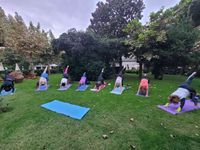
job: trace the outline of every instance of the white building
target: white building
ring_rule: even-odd
[[[139,68],[139,62],[138,64],[136,60],[133,56],[133,58],[128,58],[122,57],[122,67],[123,65],[126,69],[127,70],[138,70]]]
[[[44,70],[46,67],[46,65],[39,64],[39,65],[34,66],[34,70]],[[59,66],[55,64],[50,64],[49,67],[50,65],[50,70],[53,69],[57,68]]]

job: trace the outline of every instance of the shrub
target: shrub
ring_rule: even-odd
[[[8,110],[8,105],[9,104],[5,103],[3,98],[0,98],[0,112],[7,112]]]

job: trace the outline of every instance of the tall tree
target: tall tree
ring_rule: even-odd
[[[127,24],[127,23],[136,18],[141,19],[142,15],[141,16],[142,11],[144,8],[143,0],[106,0],[105,4],[102,2],[98,2],[96,11],[92,14],[91,25],[88,27],[94,32],[102,36],[105,36],[111,38],[119,38],[124,37],[127,35],[123,30]]]
[[[50,30],[49,29],[48,34],[49,42],[51,43],[55,38],[55,37],[52,31]]]
[[[189,8],[189,15],[190,15],[193,22],[194,26],[199,26],[200,24],[200,1],[198,0],[193,0]]]
[[[101,59],[101,55],[98,50],[99,50],[99,44],[97,39],[88,33],[87,32],[83,32],[77,31],[73,29],[71,29],[66,33],[61,34],[59,38],[54,40],[53,43],[54,50],[58,53],[62,51],[66,52],[62,56],[64,65],[70,65],[71,70],[70,73],[74,79],[78,80],[82,74],[83,72],[87,71],[87,75],[90,80],[95,80],[99,73],[101,69],[105,65],[103,61]]]
[[[4,11],[0,6],[0,46],[4,46],[5,44],[5,39],[6,25],[6,21],[7,19]]]
[[[139,64],[139,77],[143,76],[142,75],[143,69],[143,65],[145,62],[150,60],[153,56],[158,54],[158,51],[161,46],[166,40],[166,33],[162,26],[162,22],[160,21],[157,22],[157,23],[153,21],[146,26],[147,25],[143,26],[137,19],[131,21],[124,30],[125,31],[128,33],[129,33],[129,38],[127,39],[127,43],[131,45],[132,49],[131,51],[133,56],[136,56],[137,61]],[[158,14],[154,14],[155,16],[159,16]],[[158,20],[155,18],[151,20]],[[161,10],[159,13],[160,13],[163,11]]]
[[[92,19],[90,20],[91,24],[88,28],[89,31],[93,32],[98,35],[109,40],[113,42],[119,42],[115,44],[115,47],[117,51],[117,56],[118,58],[116,59],[120,66],[122,66],[122,56],[128,54],[128,50],[124,44],[123,46],[123,41],[124,39],[127,35],[127,33],[123,31],[125,27],[131,20],[136,18],[141,19],[142,15],[141,14],[144,8],[143,0],[106,0],[106,2],[98,2],[96,11],[92,14]]]

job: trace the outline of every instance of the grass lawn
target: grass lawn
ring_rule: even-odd
[[[164,80],[151,80],[150,97],[146,98],[135,96],[138,86],[137,75],[126,74],[125,83],[131,84],[132,88],[120,95],[114,95],[109,93],[113,87],[114,80],[110,81],[111,85],[107,87],[102,91],[98,93],[93,93],[89,90],[82,92],[75,92],[77,83],[73,83],[72,87],[67,91],[62,92],[57,90],[61,75],[50,75],[50,82],[51,86],[47,91],[37,93],[33,91],[37,80],[26,80],[21,84],[16,84],[17,92],[13,95],[4,97],[5,101],[9,104],[10,108],[9,112],[0,114],[0,149],[5,150],[27,150],[50,149],[54,150],[58,149],[62,150],[105,150],[126,150],[131,149],[130,145],[135,145],[136,149],[149,150],[163,150],[167,149],[174,150],[196,150],[200,149],[200,110],[195,111],[175,116],[167,113],[157,108],[156,105],[166,103],[168,95],[172,93],[177,87],[187,77],[181,76],[165,76]],[[40,105],[51,101],[55,99],[82,106],[92,108],[81,121],[77,120],[52,112],[40,107]],[[194,79],[193,85],[200,91],[200,79]],[[107,134],[109,138],[104,140],[102,137],[103,134]],[[130,122],[130,118],[134,118],[134,122]],[[113,134],[109,133],[113,130]]]

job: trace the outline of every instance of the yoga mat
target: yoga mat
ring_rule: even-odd
[[[88,85],[82,85],[75,90],[77,91],[84,91],[90,86]]]
[[[0,94],[0,96],[3,96],[12,95],[12,90],[11,90],[7,92],[4,90],[2,90]],[[14,89],[14,94],[16,90],[17,89]]]
[[[46,86],[45,85],[41,85],[39,89],[35,91],[45,91],[50,87],[50,85],[46,85],[48,86],[46,90]]]
[[[76,119],[81,120],[84,116],[90,109],[91,108],[87,108],[76,105],[70,104],[71,103],[62,102],[58,100],[54,100],[54,101],[41,105],[41,107],[45,108],[54,112],[62,114],[70,117]]]
[[[95,89],[89,89],[94,92],[99,92],[100,91],[108,85],[106,84],[102,85],[101,85],[99,89],[93,88]]]
[[[150,97],[148,96],[142,95],[140,94],[136,94],[136,96],[146,97]]]
[[[121,92],[121,88],[119,87],[114,89],[109,93],[118,94],[116,95],[121,95],[122,93],[125,89],[125,87],[122,87],[122,91]]]
[[[69,89],[72,85],[73,84],[68,84],[68,85],[63,87],[62,85],[58,90],[60,91],[64,91]]]
[[[165,111],[174,115],[175,115],[187,112],[194,110],[200,109],[200,104],[199,102],[197,106],[194,106],[194,104],[191,100],[187,100],[186,99],[185,104],[181,112],[177,112],[176,110],[180,105],[180,103],[176,105],[176,104],[171,103],[168,107],[166,107],[163,105],[158,105],[157,107]]]

